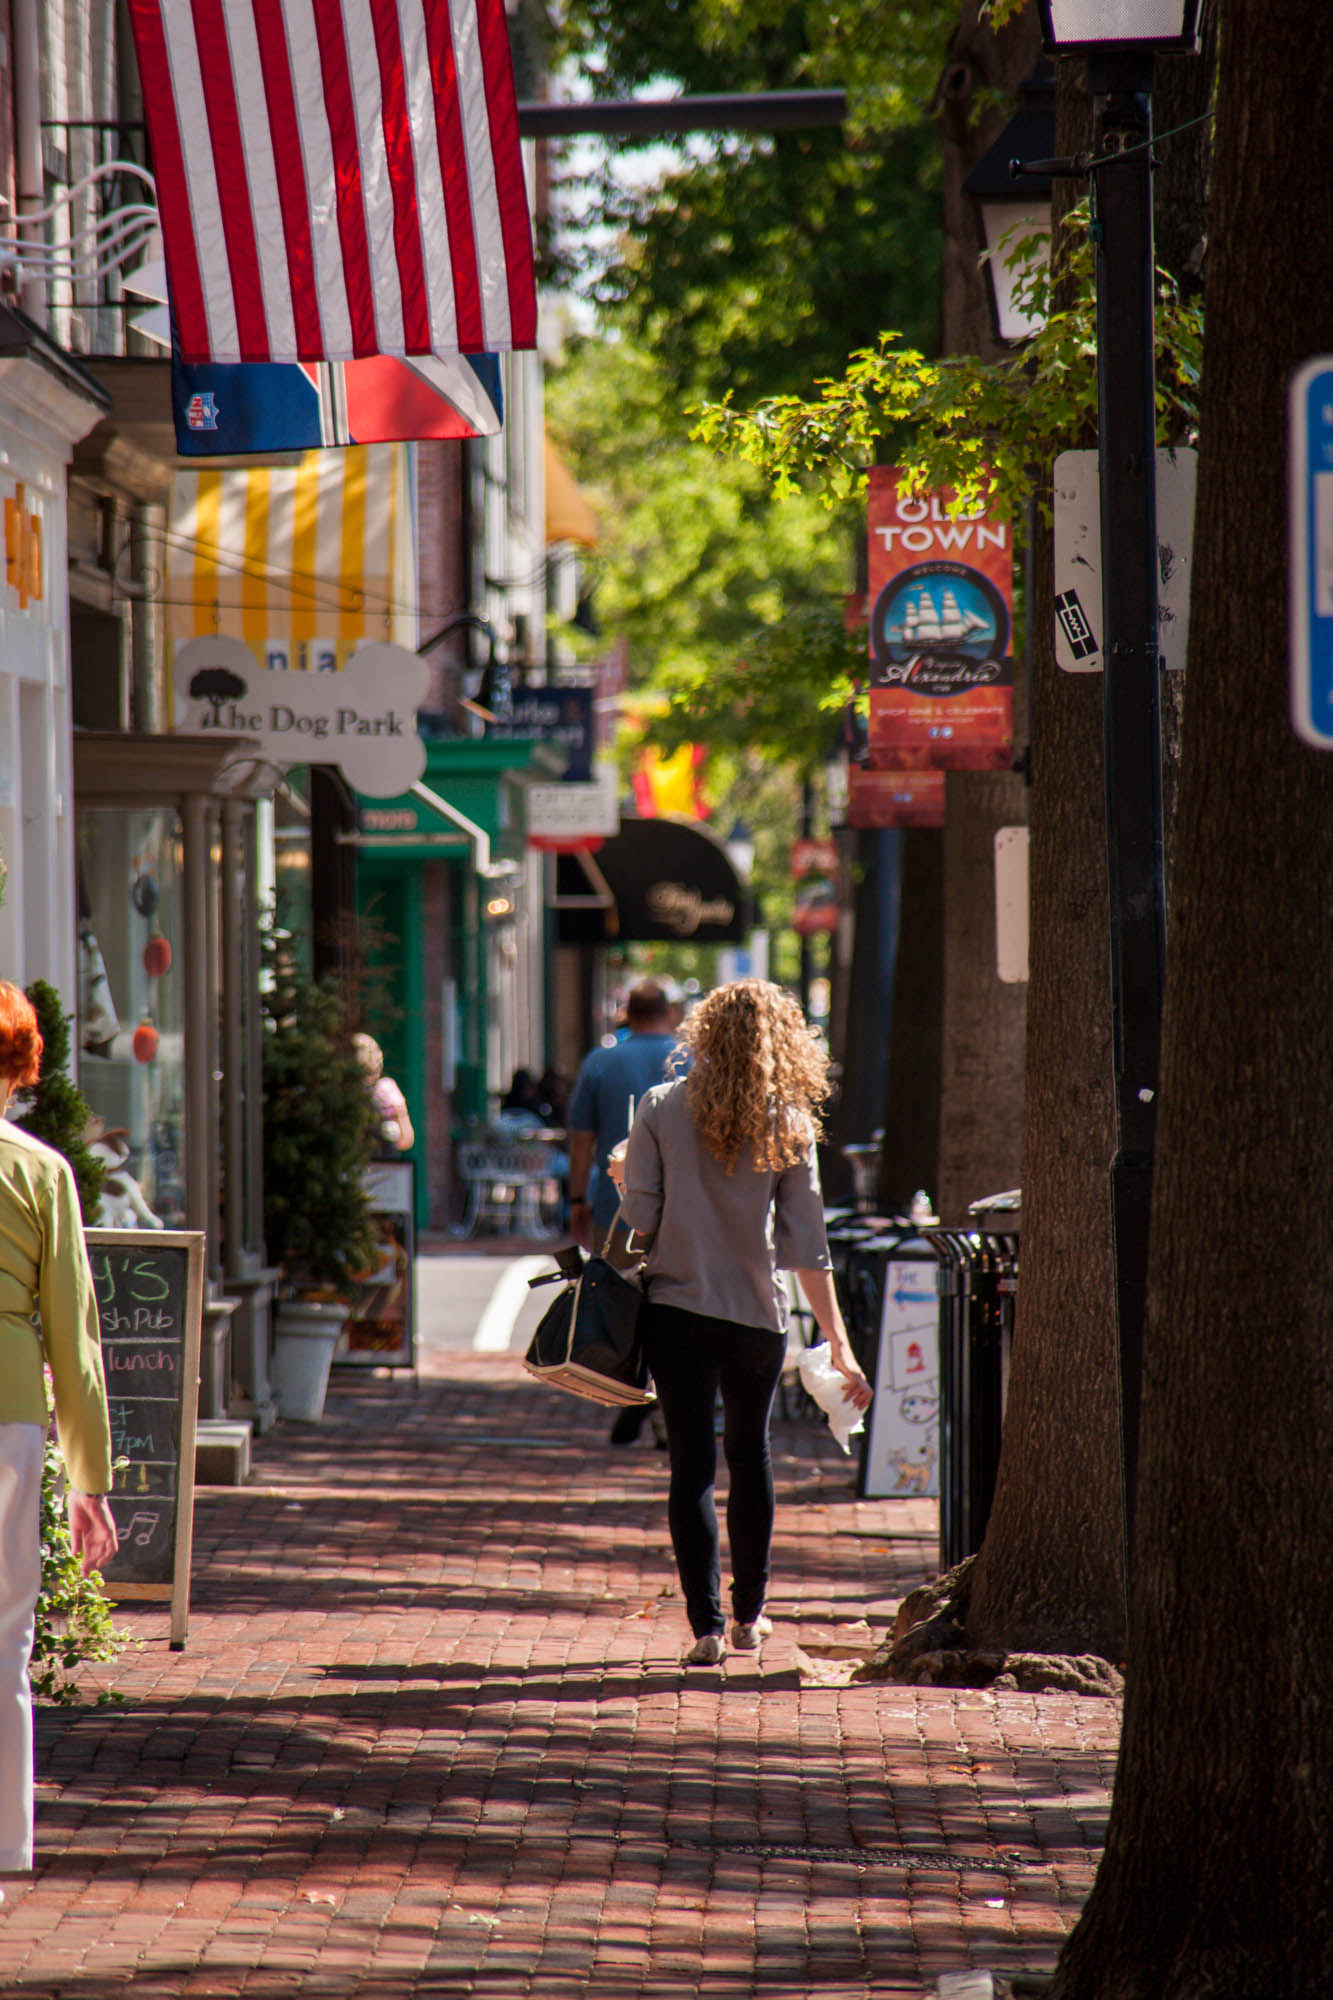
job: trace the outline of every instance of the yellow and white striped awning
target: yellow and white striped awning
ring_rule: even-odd
[[[416,576],[408,449],[400,443],[307,452],[294,464],[180,471],[174,476],[167,563],[168,630],[172,657],[190,639],[221,633],[249,645],[261,667],[338,669],[362,641],[390,640],[411,647],[417,643]]]

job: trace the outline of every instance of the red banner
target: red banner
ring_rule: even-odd
[[[871,469],[868,508],[871,679],[868,736],[872,762],[899,770],[1008,769],[1012,762],[1012,551],[1010,526],[985,510],[951,515],[952,488],[909,497],[897,468]]]
[[[792,923],[794,929],[802,936],[831,932],[837,929],[838,909],[839,859],[836,843],[830,839],[806,839],[794,842],[791,851],[791,867],[796,886]]]
[[[945,823],[945,777],[942,771],[882,771],[854,765],[849,771],[848,824],[858,829],[941,828]]]

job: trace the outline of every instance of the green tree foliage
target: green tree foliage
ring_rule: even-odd
[[[800,773],[815,766],[827,752],[859,653],[842,629],[842,602],[851,577],[845,528],[816,500],[797,493],[777,502],[758,471],[690,442],[662,368],[653,356],[627,340],[575,343],[548,380],[548,423],[599,513],[604,535],[592,570],[600,623],[628,641],[635,685],[668,696],[666,711],[652,714],[647,733],[666,750],[690,739],[708,744],[707,789],[721,830],[742,819],[755,837],[755,891],[774,922],[791,893],[786,853],[797,821]]]
[[[65,1156],[74,1174],[86,1227],[97,1224],[106,1167],[87,1148],[84,1137],[91,1115],[89,1105],[69,1075],[71,1017],[63,1013],[58,992],[48,983],[37,979],[25,991],[34,1008],[43,1042],[39,1079],[14,1123]]]
[[[850,580],[845,534],[816,501],[795,492],[777,503],[756,469],[723,459],[687,437],[664,371],[654,356],[626,340],[576,343],[548,382],[548,423],[599,513],[604,534],[593,572],[600,621],[628,641],[636,682],[669,693],[673,708],[652,734],[669,746],[694,735],[718,750],[752,751],[801,765],[813,760],[847,692],[851,655],[841,629],[841,600]],[[772,662],[772,672],[747,671],[742,662]]]
[[[1046,465],[1088,426],[1096,411],[1096,349],[1092,257],[1086,206],[1072,212],[1062,240],[1075,300],[1067,310],[1051,310],[1051,279],[1044,269],[1017,288],[1043,326],[1026,346],[988,364],[963,355],[934,361],[887,333],[870,349],[854,354],[841,378],[823,381],[814,397],[780,396],[742,412],[728,399],[704,410],[695,435],[758,466],[780,494],[816,476],[832,504],[859,492],[871,463],[896,463],[914,470],[923,488],[953,485],[974,496],[990,484],[1000,505],[1009,510],[1032,490],[1032,467]],[[1162,443],[1179,443],[1195,429],[1202,349],[1202,314],[1198,301],[1183,298],[1173,277],[1159,270],[1156,326],[1158,426]],[[1008,257],[1021,260],[1025,244],[1012,245]]]
[[[555,276],[574,281],[656,353],[677,395],[736,393],[745,400],[798,389],[842,366],[849,351],[872,343],[887,323],[901,327],[923,348],[933,346],[938,294],[938,161],[924,108],[944,60],[953,10],[931,4],[914,16],[902,9],[892,88],[874,98],[875,133],[849,137],[836,129],[702,136],[683,147],[670,171],[636,187],[630,179],[637,142],[618,141],[616,158],[563,189],[568,225],[560,236]],[[841,17],[821,7],[730,5],[701,0],[665,7],[642,0],[571,0],[563,11],[560,49],[594,96],[777,90],[848,81],[854,37],[829,36]],[[618,245],[608,258],[603,233],[609,229]]]
[[[344,1001],[335,981],[308,979],[277,944],[267,953],[271,980],[264,994],[263,1103],[265,1233],[268,1251],[294,1286],[337,1290],[372,1259],[376,1248],[362,1176],[373,1155],[379,1125],[364,1074],[351,1040]]]

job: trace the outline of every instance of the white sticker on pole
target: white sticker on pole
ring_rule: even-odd
[[[998,829],[994,838],[997,956],[997,976],[1001,983],[1026,983],[1029,978],[1029,884],[1028,871],[1029,829],[1025,826]]]
[[[1058,666],[1069,672],[1101,672],[1102,581],[1098,460],[1097,451],[1072,451],[1059,454],[1054,467],[1054,537],[1055,641]],[[1159,646],[1164,667],[1181,671],[1186,664],[1197,454],[1191,449],[1157,451],[1158,594]]]
[[[1308,360],[1293,376],[1289,393],[1289,652],[1291,715],[1294,729],[1307,742],[1319,748],[1333,748],[1333,355]]]

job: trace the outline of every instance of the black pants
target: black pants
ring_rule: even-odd
[[[670,1455],[669,1526],[690,1625],[695,1637],[726,1629],[721,1607],[718,1525],[714,1497],[716,1458],[714,1410],[720,1388],[724,1414],[723,1447],[730,1475],[727,1521],[733,1575],[732,1610],[737,1622],[752,1622],[763,1610],[775,1505],[768,1433],[770,1414],[785,1355],[785,1337],[769,1329],[747,1327],[673,1306],[648,1302],[642,1314],[647,1357],[665,1419]]]

